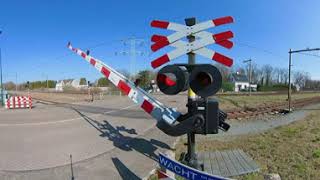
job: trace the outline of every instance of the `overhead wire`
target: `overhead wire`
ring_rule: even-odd
[[[320,55],[313,54],[300,52],[297,54],[307,55],[308,56],[312,56],[318,58],[320,58]]]

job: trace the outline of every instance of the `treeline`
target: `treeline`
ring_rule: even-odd
[[[259,66],[256,64],[252,64],[251,77],[251,83],[258,85],[258,91],[275,91],[286,90],[288,86],[288,82],[289,76],[287,68],[277,68],[270,65],[265,65]],[[311,80],[310,74],[306,72],[300,71],[293,71],[292,74],[291,81],[294,89],[298,88],[308,90],[316,90],[320,89],[320,80]],[[220,71],[222,75],[223,79],[223,86],[222,88],[226,91],[233,91],[234,85],[231,81],[231,76],[237,72],[248,77],[249,73],[249,66],[240,66],[232,68],[228,68],[224,66],[219,64],[214,64]],[[139,71],[136,75],[130,76],[127,70],[120,70],[121,73],[133,81],[136,81],[140,87],[145,88],[149,88],[151,80],[155,80],[156,72],[149,70],[143,70]],[[29,82],[29,89],[51,88],[55,88],[57,81],[51,80],[47,81],[39,81]],[[115,90],[117,89],[110,81],[103,77],[101,77],[95,81],[89,83],[93,86],[98,87],[110,87]],[[4,85],[7,90],[13,90],[16,88],[15,83],[11,82],[4,83]],[[17,85],[18,90],[24,90],[28,88],[27,82]],[[84,85],[88,83],[87,82],[86,78],[80,78],[80,85]],[[135,80],[139,79],[139,82]]]
[[[18,83],[16,87],[16,84],[14,82],[10,81],[6,83],[4,83],[4,86],[6,90],[16,90],[14,89],[20,90],[33,89],[50,88],[55,88],[57,81],[51,80],[47,80],[49,81],[39,81],[29,82],[29,84],[26,82],[19,84]]]
[[[139,86],[143,88],[147,88],[150,86],[151,80],[154,80],[156,76],[156,73],[152,71],[148,70],[142,70],[137,73],[137,74],[133,76],[129,76],[129,73],[125,72],[122,72],[122,74],[126,74],[124,75],[135,82],[137,82]],[[110,81],[103,77],[102,77],[98,79],[96,85],[99,87],[107,87],[111,86],[111,87],[115,88],[113,84]],[[138,78],[138,82],[137,80]]]
[[[252,64],[251,77],[251,83],[258,84],[258,90],[263,91],[279,90],[283,90],[287,89],[289,82],[289,78],[288,69],[282,68],[273,67],[270,65],[265,65],[259,66],[256,64]],[[316,80],[311,80],[311,77],[309,73],[301,71],[292,71],[291,80],[291,84],[296,88],[312,90],[320,89],[320,81]],[[226,68],[225,66],[217,64],[216,66],[220,71],[223,77],[223,82],[229,82],[231,75],[237,72],[246,76],[249,77],[249,65],[234,67],[236,68]]]

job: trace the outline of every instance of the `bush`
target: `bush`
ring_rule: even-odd
[[[263,85],[258,85],[257,88],[258,91],[287,91],[288,89],[288,85],[284,84],[276,84],[267,86]],[[295,91],[295,87],[293,86],[292,85],[292,90]]]
[[[225,92],[230,91],[234,91],[234,83],[223,81],[222,84],[222,88],[221,89]]]

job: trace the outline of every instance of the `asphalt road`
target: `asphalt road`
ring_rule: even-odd
[[[71,169],[73,170],[75,179],[128,179],[125,177],[138,178],[145,177],[156,165],[157,154],[160,151],[164,152],[170,149],[175,139],[166,135],[154,127],[156,122],[151,117],[136,106],[126,97],[110,97],[110,99],[102,101],[96,101],[92,103],[84,102],[76,104],[55,104],[39,102],[35,103],[35,107],[31,109],[8,110],[0,109],[0,179],[71,179]],[[164,96],[159,99],[183,111],[185,108],[182,101],[173,100],[168,97]],[[73,164],[72,169],[70,163],[70,155],[72,155]]]

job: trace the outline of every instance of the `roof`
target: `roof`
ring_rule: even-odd
[[[232,75],[234,79],[234,81],[239,82],[249,82],[249,81],[246,75],[241,74],[237,74],[236,73],[232,74]]]

